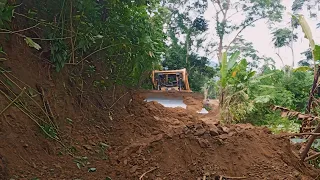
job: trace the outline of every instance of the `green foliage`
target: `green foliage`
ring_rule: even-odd
[[[221,87],[224,88],[225,88],[227,84],[227,80],[228,76],[227,78],[228,71],[231,69],[228,69],[228,65],[227,54],[225,51],[222,55],[221,60],[221,65],[220,72],[221,76],[219,77],[221,77],[220,81],[221,83]]]
[[[52,125],[46,124],[42,125],[40,127],[45,136],[52,139],[56,139],[58,138],[56,129]]]
[[[286,118],[281,118],[280,114],[278,113],[271,113],[267,115],[266,114],[266,119],[264,119],[264,124],[267,124],[267,128],[268,127],[275,133],[287,132],[294,133],[298,133],[300,129],[301,124],[295,122]]]
[[[251,85],[251,90],[253,94],[253,97],[260,96],[264,96],[268,95],[270,99],[270,103],[277,105],[283,106],[300,111],[304,110],[305,105],[308,97],[309,88],[311,87],[313,78],[311,72],[292,72],[290,76],[287,76],[285,72],[281,70],[269,70],[264,73],[274,73],[270,76],[264,78],[257,82],[256,82]],[[268,86],[271,86],[275,88],[268,88]],[[264,84],[266,86],[260,86]]]
[[[249,94],[250,92],[248,86],[250,82],[253,78],[255,74],[255,71],[247,71],[248,63],[246,59],[243,59],[237,62],[236,61],[241,53],[235,52],[228,60],[227,56],[227,52],[223,52],[222,56],[220,68],[220,79],[218,83],[221,89],[220,94],[220,105],[222,109],[221,114],[223,119],[227,122],[241,122],[245,120],[247,114],[253,110],[253,103],[249,99]]]
[[[309,43],[312,51],[313,50],[315,49],[315,43],[313,39],[312,32],[309,25],[308,24],[303,15],[298,15],[297,17],[295,16],[292,17],[298,19],[298,21],[300,24],[304,33],[306,38],[309,40]]]
[[[142,73],[152,70],[153,66],[159,64],[162,55],[165,50],[164,42],[165,36],[163,32],[163,26],[167,12],[165,8],[161,7],[159,1],[94,1],[90,0],[68,1],[63,0],[47,1],[30,0],[32,2],[24,4],[18,9],[20,14],[26,14],[33,17],[28,20],[29,25],[34,25],[34,21],[41,22],[41,27],[43,31],[43,39],[48,40],[41,43],[43,47],[49,46],[49,48],[43,48],[50,51],[50,58],[48,58],[54,65],[57,71],[61,71],[66,63],[80,64],[92,61],[103,61],[106,66],[105,71],[109,80],[119,84],[124,84],[130,86],[134,86],[140,81]],[[31,39],[26,39],[27,43],[33,47],[39,49],[40,45],[39,46]],[[202,21],[197,21],[199,26],[205,26]],[[31,4],[36,6],[29,6]]]
[[[7,0],[1,0],[0,3],[0,26],[1,28],[5,28],[9,29],[10,28],[9,24],[10,24],[12,20],[15,7],[11,5],[8,4]]]
[[[254,25],[255,22],[261,19],[267,19],[271,22],[277,22],[281,20],[282,16],[282,11],[284,10],[284,6],[282,5],[280,0],[273,0],[272,3],[268,0],[253,0],[249,3],[245,0],[236,0],[234,1],[222,1],[224,2],[216,1],[212,1],[216,7],[219,7],[216,17],[216,32],[218,37],[220,41],[219,50],[219,56],[221,52],[222,53],[224,37],[226,35],[238,32],[238,35],[246,28]],[[241,11],[244,17],[242,21],[238,22],[233,22],[231,18],[229,18],[233,16],[232,11]],[[235,37],[234,41],[238,37]],[[227,49],[228,50],[229,46]]]
[[[319,45],[315,45],[315,49],[313,51],[313,56],[315,57],[313,57],[315,61],[319,61],[320,59],[320,46]]]
[[[311,70],[313,70],[308,66],[301,66],[297,68],[292,71],[297,72],[301,71],[299,72],[305,72]]]
[[[248,42],[240,36],[233,42],[228,51],[228,53],[229,55],[239,51],[241,52],[241,57],[239,58],[244,58],[248,60],[250,68],[258,68],[259,66],[260,60],[263,58],[259,57],[258,52],[254,47],[252,42]]]
[[[291,121],[281,118],[280,114],[273,112],[270,108],[271,105],[278,105],[299,111],[304,111],[313,79],[312,72],[299,70],[293,71],[289,76],[285,71],[273,69],[268,65],[262,66],[261,73],[258,74],[254,71],[249,70],[247,61],[244,59],[234,63],[233,57],[239,56],[239,54],[232,54],[228,61],[226,54],[228,53],[223,53],[221,62],[219,86],[222,88],[220,96],[220,102],[222,109],[222,118],[228,122],[239,122],[244,123],[249,122],[256,125],[266,125],[270,127],[275,131],[282,130],[294,131],[298,125]]]
[[[305,59],[300,60],[298,63],[300,66],[305,66],[312,67],[311,64],[312,66],[313,56],[310,48],[305,51],[301,53],[301,54],[305,56]],[[320,60],[320,59],[316,59],[316,60]]]
[[[41,46],[35,42],[30,38],[29,37],[25,37],[25,39],[24,39],[28,46],[29,45],[31,47],[36,49],[39,50],[41,49]]]
[[[249,71],[246,59],[239,61],[231,70],[228,68],[232,67],[233,61],[229,61],[231,65],[228,66],[227,54],[223,53],[221,58],[220,83],[222,89],[220,96],[221,96],[222,112],[223,118],[228,122],[249,122],[258,125],[268,125],[273,131],[278,132],[283,130],[292,132],[296,132],[299,125],[292,121],[282,118],[279,113],[274,112],[270,110],[270,105],[278,105],[299,111],[304,111],[309,95],[309,90],[312,84],[313,78],[309,67],[300,67],[296,69],[288,75],[284,70],[277,70],[273,68],[274,60],[270,61],[269,58],[264,58],[264,64],[261,68],[261,73],[256,75],[254,71]],[[319,52],[319,47],[315,45],[312,36],[311,31],[303,16],[298,16],[297,19],[302,26],[306,36],[309,39],[313,57],[320,59],[318,56]],[[281,47],[287,45],[291,42],[292,38],[288,36],[289,32],[292,33],[289,29],[281,29],[274,32],[274,42],[277,47]],[[294,35],[292,40],[295,40]]]
[[[186,59],[185,48],[184,46],[176,45],[171,45],[168,50],[165,57],[164,61],[162,62],[162,66],[167,68],[171,70],[174,69],[181,69],[187,67],[188,67],[187,70],[189,74],[189,80],[190,86],[192,90],[197,92],[201,91],[202,88],[206,81],[206,79],[210,78],[216,75],[216,69],[213,67],[209,66],[209,59],[205,57],[202,57],[196,54],[192,53],[192,54],[188,56],[189,66],[187,66]]]
[[[299,38],[298,37],[297,34],[293,34],[293,33],[290,29],[286,28],[282,28],[284,29],[277,29],[276,31],[272,32],[273,38],[274,45],[276,48],[280,48],[285,46],[289,46],[292,40],[295,41]]]
[[[2,45],[1,47],[0,45],[0,55],[5,56],[7,55],[3,49]],[[4,57],[1,57],[0,59],[0,63],[1,61],[5,61],[8,59]],[[0,70],[1,70],[0,73],[2,71],[2,67]]]
[[[208,49],[201,44],[205,41],[204,36],[203,36],[208,29],[208,24],[206,20],[202,16],[207,7],[207,1],[203,1],[201,0],[193,2],[193,1],[170,1],[165,1],[164,6],[170,10],[170,14],[168,17],[167,25],[168,23],[167,31],[168,41],[169,41],[162,65],[164,67],[170,69],[177,69],[186,68],[188,72],[189,76],[189,80],[190,86],[193,91],[201,91],[203,86],[208,78],[212,78],[217,73],[214,67],[209,66],[209,59],[206,57],[200,56],[198,52],[199,49]]]
[[[68,52],[68,47],[67,43],[61,40],[53,40],[51,43],[51,50],[50,59],[51,61],[55,66],[57,72],[60,72],[62,68],[63,68],[65,64],[69,59],[69,54],[68,56],[69,50]]]
[[[294,0],[292,6],[292,10],[295,14],[296,13],[302,10],[305,6],[306,8],[309,12],[309,16],[312,18],[317,18],[318,16],[318,8],[317,8],[319,4],[319,1],[317,0]]]
[[[240,54],[240,52],[238,51],[234,53],[233,53],[228,62],[228,66],[227,69],[229,70],[234,67],[235,63],[236,65],[236,60],[237,60]],[[225,58],[223,54],[223,58],[227,59],[226,58],[226,57]],[[226,56],[226,54],[224,55]]]
[[[249,122],[253,124],[260,125],[266,125],[270,127],[275,131],[282,130],[286,130],[291,131],[297,127],[296,123],[281,117],[280,113],[272,111],[270,108],[271,105],[277,105],[287,107],[301,112],[305,110],[306,104],[309,94],[309,90],[312,84],[313,77],[311,72],[307,71],[300,71],[292,72],[289,77],[287,73],[281,70],[269,70],[264,71],[264,74],[259,74],[258,76],[264,76],[265,73],[270,75],[266,76],[258,81],[252,81],[249,87],[250,91],[250,100],[253,100],[254,104],[254,108],[247,116],[245,122]]]

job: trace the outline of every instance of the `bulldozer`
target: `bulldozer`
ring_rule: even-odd
[[[192,92],[189,85],[188,78],[188,74],[185,68],[184,69],[176,70],[167,70],[163,71],[155,70],[152,71],[152,82],[154,90],[161,91],[167,91],[174,90],[182,92]]]
[[[145,100],[146,102],[150,102],[154,101],[159,103],[166,107],[174,108],[175,107],[187,108],[187,105],[185,101],[189,97],[198,98],[199,96],[192,91],[189,84],[187,71],[184,67],[184,69],[174,70],[166,70],[162,71],[158,70],[153,70],[151,76],[153,86],[153,90],[144,92]],[[197,112],[202,114],[207,112],[203,107],[196,107],[199,108]],[[188,105],[193,106],[192,103]],[[197,106],[197,102],[196,105]]]

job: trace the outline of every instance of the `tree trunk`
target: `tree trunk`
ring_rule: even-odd
[[[320,65],[318,65],[317,71],[314,72],[314,79],[312,87],[309,94],[309,98],[306,111],[305,112],[309,114],[311,113],[311,108],[312,102],[314,95],[316,89],[318,85],[318,82],[320,74]]]
[[[294,68],[295,62],[295,58],[294,54],[293,45],[294,41],[293,43],[294,39],[294,27],[292,21],[291,22],[291,29],[292,27],[291,34],[291,45],[290,49],[291,47],[292,59],[292,68]]]
[[[185,44],[186,48],[185,46],[186,50],[186,67],[188,71],[190,68],[190,64],[188,60],[189,54],[188,56],[190,46],[191,38],[191,33],[192,29],[190,27],[186,36],[186,46]]]
[[[310,91],[309,98],[306,111],[304,112],[310,114],[311,114],[311,110],[312,102],[314,98],[314,94],[316,89],[318,86],[319,77],[320,73],[320,66],[319,64],[316,71],[316,65],[315,68],[314,75],[314,79],[312,87]],[[301,154],[301,161],[305,161],[303,160],[307,157],[307,153],[308,153],[310,149],[312,144],[316,138],[318,136],[312,135],[308,138],[308,140],[307,144],[305,148]],[[314,133],[319,133],[320,131],[320,122],[313,132]],[[300,130],[301,133],[306,124],[303,122],[302,126]]]
[[[221,61],[221,59],[223,47],[223,37],[224,36],[220,37],[218,51],[218,59],[220,63]]]
[[[293,45],[291,45],[290,50],[291,48],[292,58],[292,70],[294,68],[295,64],[295,58],[294,54]]]

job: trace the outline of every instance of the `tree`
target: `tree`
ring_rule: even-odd
[[[267,57],[262,57],[261,59],[263,60],[263,64],[261,68],[260,69],[263,75],[265,72],[271,71],[276,69],[275,64],[275,62],[273,58]]]
[[[292,68],[294,67],[295,63],[294,57],[293,42],[297,40],[298,38],[297,34],[293,32],[293,27],[291,31],[289,28],[281,28],[283,29],[278,29],[273,32],[272,33],[273,37],[272,41],[273,41],[275,47],[277,48],[281,48],[286,46],[290,48],[292,53]],[[280,54],[277,55],[280,56]]]
[[[240,57],[248,60],[249,67],[252,69],[254,68],[258,68],[260,66],[258,65],[261,58],[258,56],[258,52],[254,47],[252,42],[248,42],[244,39],[243,39],[241,35],[239,37],[235,39],[234,43],[229,47],[229,51],[228,52],[229,56],[234,53],[238,51],[240,51],[241,52]]]
[[[189,80],[190,86],[193,91],[201,91],[202,86],[205,84],[206,80],[207,79],[215,76],[217,72],[215,68],[209,66],[209,59],[206,57],[202,57],[194,53],[192,53],[189,57],[189,61],[190,67],[187,69],[189,74]],[[169,47],[163,62],[162,63],[163,67],[165,67],[169,69],[178,69],[185,68],[186,63],[185,62],[184,55],[185,51],[185,47],[180,45],[175,45],[177,46],[171,46]]]
[[[178,10],[173,10],[172,13],[170,21],[168,27],[168,35],[170,43],[174,46],[179,45],[180,43],[184,45],[185,55],[183,55],[185,59],[185,64],[186,68],[190,68],[190,63],[188,60],[190,54],[193,48],[198,49],[201,44],[199,41],[201,42],[202,40],[201,35],[208,29],[208,25],[206,21],[203,17],[200,16],[196,18],[192,19],[188,14],[189,13],[182,12],[181,14]]]
[[[206,20],[201,16],[204,12],[206,8],[206,3],[203,1],[195,1],[189,2],[181,1],[177,2],[173,1],[170,1],[164,6],[169,8],[171,12],[171,16],[168,21],[166,29],[168,38],[167,49],[162,63],[163,67],[167,67],[169,69],[176,69],[187,68],[189,75],[189,79],[190,85],[193,91],[201,91],[201,88],[204,84],[207,78],[212,77],[217,73],[214,68],[209,66],[209,60],[207,57],[199,56],[197,52],[199,48],[203,48],[202,43],[204,40],[205,33],[208,28],[208,24]]]
[[[165,50],[164,45],[165,35],[163,31],[163,26],[166,15],[166,10],[161,6],[158,0],[147,1],[143,0],[133,1],[96,1],[88,0],[76,1],[72,0],[68,1],[62,0],[48,1],[30,0],[29,3],[21,3],[22,0],[16,2],[21,4],[15,11],[15,16],[32,16],[25,19],[24,28],[31,27],[40,22],[37,26],[37,30],[31,35],[37,37],[35,41],[42,46],[48,46],[49,51],[47,60],[52,63],[56,70],[60,71],[66,63],[74,65],[84,64],[80,70],[84,70],[86,62],[91,62],[103,61],[106,68],[104,72],[109,80],[120,84],[133,85],[137,85],[141,78],[143,73],[152,70],[153,66],[160,63],[161,56]],[[36,43],[29,40],[35,38],[28,39],[29,45]],[[22,33],[20,37],[25,37]]]
[[[245,0],[233,0],[235,1],[227,0],[212,0],[215,8],[216,14],[216,29],[217,35],[219,39],[218,52],[218,57],[221,63],[221,57],[224,45],[225,36],[235,33],[236,35],[226,47],[225,50],[227,51],[237,38],[242,32],[244,30],[248,27],[253,26],[255,22],[260,21],[258,20],[266,19],[271,22],[280,21],[282,17],[282,12],[284,8],[280,0],[267,1],[265,0],[253,0],[249,3]],[[237,14],[243,15],[243,20],[239,23],[232,22],[232,17]]]
[[[318,0],[295,0],[293,1],[292,10],[294,13],[295,14],[300,13],[298,12],[304,9],[302,8],[307,8],[305,9],[309,11],[309,17],[314,18],[318,17],[318,6],[320,3],[320,1]]]
[[[301,54],[305,56],[305,59],[300,60],[298,63],[300,66],[304,66],[313,67],[313,61],[312,63],[313,59],[311,50],[309,47],[309,49],[301,53]]]

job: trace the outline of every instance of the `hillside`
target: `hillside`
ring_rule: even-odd
[[[260,128],[247,124],[231,125],[225,126],[220,124],[214,112],[204,115],[199,115],[194,112],[194,107],[187,110],[179,108],[166,108],[157,103],[147,103],[143,101],[144,93],[120,87],[101,92],[87,84],[83,85],[83,92],[79,91],[75,83],[73,74],[77,72],[77,68],[69,66],[60,74],[51,71],[51,81],[43,62],[33,56],[31,49],[13,37],[9,43],[4,47],[7,53],[7,60],[1,66],[8,70],[1,73],[1,109],[8,107],[1,115],[0,135],[1,179],[104,179],[108,177],[112,179],[211,179],[222,177],[226,179],[240,178],[247,179],[315,179],[318,175],[319,171],[306,164],[301,164],[298,159],[293,153],[294,149],[287,138],[274,135],[266,128]],[[57,140],[47,137],[39,127],[43,127],[49,134],[54,135],[51,125],[43,126],[52,119],[57,127]],[[188,105],[197,107],[201,101],[201,96],[189,94],[185,96]],[[12,100],[19,95],[19,98],[12,103],[5,96]],[[22,87],[28,88],[20,96]]]

